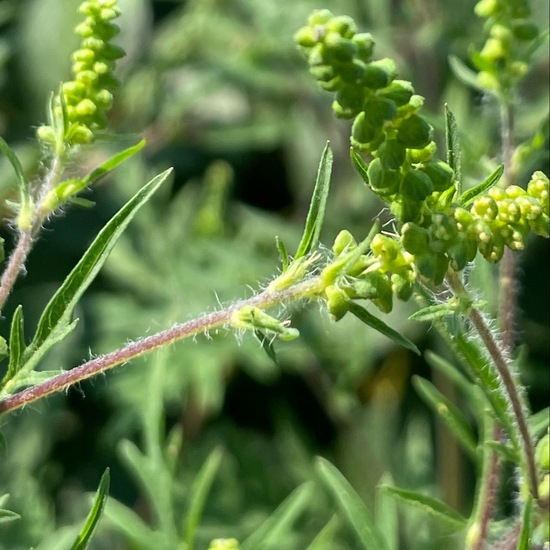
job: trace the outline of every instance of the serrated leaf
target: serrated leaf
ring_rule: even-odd
[[[461,150],[459,138],[458,128],[455,116],[446,103],[445,108],[446,136],[447,164],[454,170],[455,176],[455,180],[457,184],[457,190],[459,197],[462,193],[462,175],[461,154]]]
[[[478,463],[477,443],[470,427],[460,410],[444,396],[439,391],[432,383],[425,379],[414,375],[412,382],[418,394],[442,421],[456,438],[475,463]]]
[[[453,308],[446,304],[438,304],[425,307],[415,312],[408,317],[409,320],[419,321],[424,322],[428,321],[432,321],[435,319],[455,314],[457,310]]]
[[[396,497],[407,504],[421,509],[425,512],[437,518],[443,522],[449,527],[457,531],[467,528],[467,519],[444,503],[439,500],[417,492],[390,486],[380,486],[379,489],[388,493]]]
[[[449,58],[449,64],[451,69],[457,78],[465,84],[473,88],[484,92],[486,91],[483,87],[479,85],[477,77],[477,73],[466,66],[458,57],[451,55]]]
[[[356,316],[356,317],[369,326],[392,340],[396,343],[410,350],[419,355],[421,354],[415,344],[390,327],[384,322],[367,311],[366,309],[354,302],[350,302],[349,307],[349,312]]]
[[[193,550],[194,547],[195,537],[200,521],[203,510],[207,500],[208,494],[221,463],[223,456],[223,451],[220,446],[212,451],[196,476],[190,491],[189,502],[186,517],[184,531],[184,539],[187,545],[187,550]]]
[[[296,488],[258,528],[248,537],[241,544],[241,550],[265,550],[269,549],[276,550],[278,541],[282,535],[290,532],[294,524],[300,515],[302,515],[309,505],[313,494],[314,486],[313,482],[306,482]]]
[[[328,142],[327,142],[320,161],[315,185],[307,217],[303,235],[294,258],[295,260],[306,255],[318,245],[320,234],[324,220],[326,204],[328,197],[332,167],[333,157],[332,151]]]
[[[459,198],[459,202],[461,206],[465,207],[471,204],[475,199],[478,196],[485,191],[494,186],[498,182],[502,175],[504,171],[504,165],[502,164],[497,167],[497,169],[481,183],[474,187],[465,191]]]
[[[388,550],[385,541],[368,509],[365,504],[349,483],[336,467],[326,460],[318,456],[315,467],[323,484],[327,489],[337,504],[341,512],[343,517],[353,530],[361,544],[361,548],[368,550]]]
[[[20,367],[20,359],[26,347],[24,339],[24,323],[23,310],[21,305],[19,305],[14,312],[12,319],[10,331],[10,357],[7,371],[0,385],[2,387],[15,376]]]
[[[83,550],[87,548],[102,515],[107,501],[110,482],[110,477],[109,470],[107,467],[101,478],[99,486],[95,496],[93,504],[82,529],[71,547],[71,550]]]
[[[152,179],[135,194],[111,219],[99,233],[85,253],[46,306],[38,323],[37,329],[33,339],[23,355],[24,366],[25,370],[32,370],[47,350],[60,339],[64,338],[75,326],[75,321],[70,321],[74,308],[82,295],[92,282],[107,259],[112,249],[136,213],[149,199],[158,188],[166,179],[171,171],[170,168]]]

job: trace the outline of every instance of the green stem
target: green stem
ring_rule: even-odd
[[[0,414],[20,408],[56,392],[64,390],[73,385],[154,350],[167,345],[199,334],[206,333],[213,329],[230,325],[233,314],[246,306],[253,306],[263,309],[267,309],[283,303],[313,298],[319,295],[326,286],[319,276],[298,283],[279,291],[273,291],[267,290],[251,298],[237,302],[222,310],[216,311],[186,322],[177,324],[170,328],[131,343],[121,348],[90,360],[70,370],[53,377],[46,381],[23,390],[0,401]]]

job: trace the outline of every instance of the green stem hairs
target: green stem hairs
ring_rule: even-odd
[[[475,465],[477,487],[470,517],[466,517],[433,496],[382,483],[377,492],[437,519],[458,542],[456,548],[548,549],[549,450],[547,413],[532,415],[520,377],[513,347],[514,252],[523,250],[531,234],[548,237],[548,176],[536,170],[527,181],[519,180],[529,145],[515,146],[512,122],[518,85],[527,73],[536,50],[548,38],[531,21],[527,0],[481,0],[474,10],[485,23],[486,42],[481,49],[472,51],[473,70],[454,57],[450,63],[460,80],[498,101],[501,113],[502,163],[479,184],[465,188],[457,124],[450,104],[445,113],[446,151],[437,150],[433,128],[423,114],[423,99],[408,81],[399,79],[395,61],[375,56],[375,37],[359,30],[351,17],[317,9],[294,37],[312,76],[334,99],[332,109],[336,118],[352,120],[350,155],[359,178],[384,206],[381,217],[357,239],[345,228],[338,233],[329,251],[320,242],[333,161],[330,145],[323,150],[303,235],[294,255],[277,239],[281,272],[266,286],[251,297],[139,339],[68,370],[41,371],[41,359],[75,329],[74,309],[135,214],[170,176],[170,169],[150,180],[110,219],[46,306],[30,343],[25,340],[23,307],[15,307],[9,337],[0,347],[6,363],[0,385],[0,414],[5,424],[16,410],[133,359],[183,339],[218,330],[252,333],[275,359],[274,340],[289,341],[300,337],[288,313],[292,304],[320,303],[335,322],[349,315],[417,354],[417,346],[381,319],[393,309],[395,300],[418,305],[410,320],[431,323],[456,356],[454,363],[430,353],[431,365],[453,380],[469,397],[467,414],[451,403],[427,380],[417,379],[416,390],[458,440]],[[143,148],[143,141],[115,155],[85,176],[67,178],[66,171],[80,150],[100,137],[116,90],[115,63],[125,53],[112,42],[119,30],[113,21],[121,14],[116,0],[85,0],[79,8],[84,20],[76,29],[82,43],[72,56],[73,80],[64,83],[50,101],[47,123],[36,131],[46,168],[38,180],[27,181],[17,156],[2,139],[0,148],[15,170],[19,199],[11,205],[16,241],[6,260],[0,284],[0,305],[3,309],[45,224],[72,203],[86,202],[77,195]],[[335,548],[330,534],[339,529],[349,532],[356,548],[397,550],[399,526],[372,512],[338,470],[328,461],[319,457],[315,467],[319,483],[331,497],[338,518],[324,526],[307,548]],[[210,550],[278,548],[276,541],[305,506],[312,487],[303,485],[264,524],[242,541],[229,532],[211,539]],[[164,546],[156,546],[150,531],[136,548],[194,548],[199,519],[221,457],[217,451],[205,463],[190,501],[183,531]],[[469,282],[475,257],[501,266],[501,309],[498,328]],[[105,472],[88,517],[64,548],[83,549],[89,544],[108,503],[109,473]],[[518,495],[506,518],[496,518],[494,507],[496,487],[501,476],[510,476]],[[17,512],[0,508],[0,522],[19,522]],[[114,514],[123,514],[109,499]]]

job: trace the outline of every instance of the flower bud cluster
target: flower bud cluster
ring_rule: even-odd
[[[368,167],[367,176],[370,187],[387,202],[392,204],[393,213],[401,222],[416,221],[421,217],[424,201],[433,193],[441,193],[454,185],[454,172],[446,163],[432,159],[436,151],[432,126],[418,113],[423,104],[423,97],[416,94],[410,82],[396,79],[397,74],[395,64],[391,59],[372,60],[374,41],[369,33],[357,33],[353,20],[345,16],[335,16],[327,10],[313,12],[308,21],[308,25],[297,32],[295,38],[308,60],[311,74],[316,78],[323,89],[336,93],[333,109],[337,117],[354,119],[352,128],[351,141],[355,150],[366,152],[375,157]]]
[[[332,249],[336,256],[334,261],[323,272],[323,278],[344,263],[347,267],[340,272],[340,276],[331,280],[325,289],[325,295],[330,313],[337,321],[348,311],[351,300],[358,299],[367,299],[371,301],[382,311],[386,313],[392,311],[394,295],[401,300],[406,301],[410,298],[416,278],[416,273],[413,262],[413,256],[404,250],[399,240],[380,234],[375,235],[369,246],[370,250],[356,258],[354,254],[359,245],[348,231],[342,230],[336,238]],[[355,258],[352,262],[348,262],[347,258]]]
[[[485,90],[498,93],[514,86],[528,71],[529,59],[532,54],[531,44],[539,35],[539,30],[536,24],[529,19],[530,13],[528,2],[513,0],[480,0],[475,7],[475,13],[480,17],[486,19],[485,27],[488,33],[487,39],[479,52],[473,52],[472,61],[479,71],[477,75],[478,84]]]
[[[415,256],[415,262],[420,273],[437,284],[441,282],[449,265],[453,270],[458,271],[464,268],[466,263],[473,260],[478,250],[488,261],[497,262],[502,258],[505,245],[513,250],[524,250],[526,236],[531,232],[548,237],[548,211],[549,181],[547,176],[538,170],[533,175],[526,189],[513,185],[506,188],[493,187],[476,197],[469,208],[453,204],[445,211],[434,212],[420,224],[408,222],[401,229],[401,239],[404,249]]]
[[[124,55],[123,50],[109,42],[119,33],[119,28],[112,21],[121,14],[116,0],[85,0],[79,7],[79,12],[86,16],[84,22],[78,25],[74,31],[82,38],[80,47],[72,55],[72,66],[73,80],[63,83],[61,91],[62,98],[58,97],[54,105],[54,119],[63,119],[63,141],[69,144],[82,144],[94,142],[94,130],[104,128],[106,124],[105,112],[111,107],[113,100],[111,91],[119,84],[114,76],[115,61]],[[38,131],[38,136],[44,141],[53,145],[59,143],[55,126],[52,122],[52,126],[42,126]]]
[[[531,231],[548,237],[548,178],[541,172],[536,172],[525,190],[517,186],[510,186],[505,190],[495,186],[462,203],[456,189],[454,171],[448,164],[435,158],[436,146],[432,139],[433,128],[418,114],[424,99],[415,94],[411,83],[396,79],[395,66],[391,60],[372,61],[374,43],[370,35],[358,33],[352,18],[333,15],[329,10],[314,11],[307,23],[294,37],[308,59],[310,71],[324,89],[336,93],[333,109],[338,117],[354,118],[351,140],[354,149],[353,158],[362,176],[374,192],[386,202],[400,225],[401,242],[382,236],[374,238],[372,252],[380,261],[361,274],[359,286],[339,284],[327,291],[327,297],[335,312],[344,310],[345,298],[374,297],[381,310],[390,310],[393,293],[406,300],[417,273],[436,284],[441,284],[449,267],[459,272],[479,252],[490,261],[500,261],[506,245],[513,250],[523,250],[527,236]],[[359,155],[358,150],[368,152],[373,158],[367,165]],[[402,270],[393,256],[405,258]],[[506,0],[492,0],[498,4],[509,6]],[[390,269],[382,258],[392,258]],[[513,15],[514,21],[521,17],[517,10]],[[506,7],[505,14],[513,13]]]

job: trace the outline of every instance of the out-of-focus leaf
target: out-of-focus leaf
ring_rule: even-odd
[[[385,540],[379,530],[374,519],[365,504],[349,483],[336,467],[326,460],[318,456],[315,466],[318,473],[323,484],[327,489],[338,506],[344,518],[356,534],[362,548],[366,550],[386,550],[387,548]]]
[[[432,497],[427,496],[420,493],[391,486],[380,486],[379,489],[393,495],[407,504],[421,509],[430,515],[437,517],[449,527],[458,531],[467,528],[467,519],[441,501]]]
[[[461,148],[459,140],[458,128],[455,116],[454,115],[447,105],[445,105],[446,138],[447,160],[448,165],[454,170],[457,187],[458,196],[462,195],[462,178],[461,155]]]

